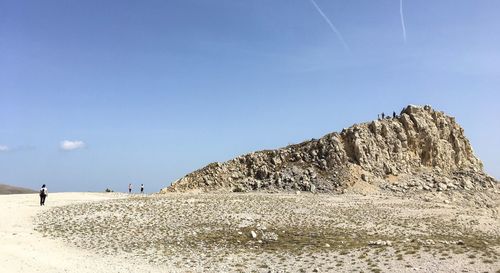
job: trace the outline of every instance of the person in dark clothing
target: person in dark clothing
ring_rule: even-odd
[[[385,117],[385,113],[382,113],[381,115],[383,120]]]
[[[40,206],[44,206],[45,205],[45,201],[48,194],[48,192],[47,188],[45,184],[43,184],[40,190]]]
[[[397,112],[393,111],[393,118],[396,118],[396,113]]]
[[[144,192],[144,186],[145,185],[141,184],[141,188],[140,191],[142,195]]]
[[[130,183],[128,187],[129,195],[131,193],[132,189],[132,184]]]

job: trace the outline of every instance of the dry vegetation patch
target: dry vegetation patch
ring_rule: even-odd
[[[158,264],[167,264],[200,272],[213,271],[270,272],[352,271],[375,272],[393,270],[403,271],[448,261],[452,263],[459,260],[463,269],[484,268],[488,270],[499,268],[500,230],[498,218],[498,207],[479,207],[460,204],[425,201],[427,197],[407,198],[385,195],[268,194],[260,193],[234,194],[170,194],[158,196],[136,197],[58,207],[37,218],[37,230],[47,236],[64,239],[67,243],[106,255],[123,255],[143,259],[148,262]],[[497,197],[493,195],[495,205]]]

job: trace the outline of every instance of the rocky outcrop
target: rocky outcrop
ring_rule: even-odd
[[[176,181],[162,192],[211,191],[235,191],[239,192],[259,190],[282,191],[292,190],[329,192],[344,191],[357,182],[361,181],[392,191],[469,189],[495,187],[497,181],[484,173],[482,163],[474,154],[471,146],[462,129],[455,119],[441,112],[433,110],[430,106],[415,106],[409,105],[398,116],[355,125],[338,133],[331,133],[319,139],[314,139],[298,144],[275,150],[260,151],[241,156],[223,163],[213,163]]]

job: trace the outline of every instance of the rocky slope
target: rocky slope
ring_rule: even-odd
[[[275,150],[260,151],[241,156],[223,163],[213,163],[178,180],[160,192],[215,191],[235,191],[239,192],[260,190],[273,191],[297,191],[344,192],[351,189],[358,189],[385,190],[400,192],[419,190],[435,190],[442,191],[458,189],[467,190],[496,187],[498,181],[484,173],[482,163],[474,154],[472,148],[461,127],[453,118],[428,106],[423,107],[409,105],[398,116],[355,125],[338,133],[332,133],[320,138]]]

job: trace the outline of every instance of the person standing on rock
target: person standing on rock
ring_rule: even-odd
[[[397,112],[393,111],[393,118],[396,118],[396,113]]]
[[[383,111],[381,115],[382,117],[382,121],[385,117],[385,113]]]
[[[45,205],[45,201],[48,194],[48,192],[47,188],[45,184],[43,184],[40,190],[40,206],[44,206]]]
[[[142,183],[141,186],[140,191],[142,195],[144,192],[144,186]]]
[[[129,183],[128,187],[129,195],[131,193],[132,189],[132,185],[133,184]]]

